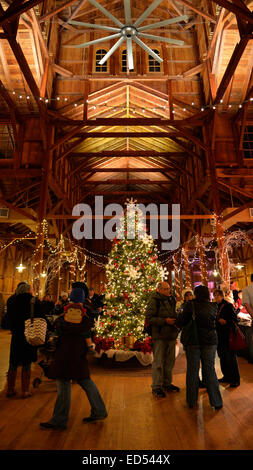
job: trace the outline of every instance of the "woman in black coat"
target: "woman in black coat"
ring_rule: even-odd
[[[198,397],[200,360],[201,361],[203,373],[211,406],[218,410],[222,408],[223,404],[218,381],[215,370],[215,358],[217,347],[216,319],[217,309],[216,305],[210,302],[208,287],[200,285],[196,287],[194,291],[195,299],[187,302],[182,312],[175,321],[175,325],[182,329],[181,338],[186,354],[187,363],[186,384],[186,400],[191,409],[197,404]],[[191,320],[195,311],[197,338],[190,338],[185,328]]]
[[[29,391],[31,368],[31,363],[37,361],[37,348],[27,343],[24,333],[26,319],[30,318],[31,310],[31,301],[32,297],[31,286],[26,283],[22,283],[16,290],[15,295],[12,296],[7,304],[7,310],[9,325],[12,335],[10,350],[9,367],[7,378],[7,397],[11,397],[16,395],[15,386],[18,365],[22,366],[21,378],[22,390],[22,397],[26,398],[32,395]],[[36,298],[34,306],[34,317],[41,317],[40,306],[40,301]]]
[[[230,383],[230,387],[238,387],[240,384],[240,376],[236,352],[229,349],[229,333],[231,328],[233,328],[235,323],[237,323],[237,316],[234,308],[232,304],[224,299],[224,295],[222,290],[218,289],[214,291],[214,299],[218,306],[218,311],[216,324],[218,336],[218,346],[217,351],[220,359],[220,363],[221,369],[223,376],[219,381],[221,383]]]

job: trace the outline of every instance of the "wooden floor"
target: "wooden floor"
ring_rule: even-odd
[[[77,384],[72,384],[72,400],[70,416],[67,430],[63,431],[44,430],[39,427],[39,423],[50,419],[56,396],[56,387],[54,382],[43,378],[43,382],[38,389],[33,389],[34,395],[29,399],[13,398],[9,399],[5,398],[4,379],[8,365],[10,334],[0,329],[0,446],[0,450],[153,450],[253,450],[253,366],[240,357],[241,386],[236,389],[220,386],[224,402],[224,408],[217,412],[211,408],[205,391],[200,392],[198,409],[192,410],[188,409],[185,402],[185,355],[178,357],[175,365],[173,383],[181,387],[181,392],[167,395],[165,399],[156,400],[151,393],[151,378],[150,369],[127,370],[123,367],[109,370],[99,365],[93,360],[91,366],[92,377],[97,385],[105,401],[109,414],[108,418],[103,422],[83,424],[82,418],[89,415],[89,404],[85,394]],[[39,375],[41,370],[36,363],[32,371],[33,378]],[[20,392],[20,378],[17,383],[17,387]],[[220,377],[220,371],[217,362],[217,372]]]

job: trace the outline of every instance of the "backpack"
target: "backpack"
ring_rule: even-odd
[[[152,325],[148,323],[146,319],[145,318],[143,333],[146,334],[151,337],[152,335]],[[174,297],[173,296],[169,296],[168,300],[171,307],[172,307],[174,311],[176,306],[176,301]],[[156,299],[156,307],[157,311],[159,311],[161,300],[157,298]]]

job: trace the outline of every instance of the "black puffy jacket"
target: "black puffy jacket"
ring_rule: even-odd
[[[193,311],[193,304],[194,302],[197,329],[199,344],[201,346],[210,345],[214,345],[218,343],[216,327],[217,305],[208,301],[202,301],[194,299],[195,300],[188,301],[184,307],[183,311],[178,317],[176,321],[175,325],[182,329],[181,337],[181,341],[184,346],[191,345],[186,342],[184,335],[184,328],[190,321],[192,317]]]

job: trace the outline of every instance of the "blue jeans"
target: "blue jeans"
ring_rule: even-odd
[[[216,345],[212,345],[208,346],[185,346],[187,362],[186,387],[186,400],[189,406],[193,406],[197,403],[198,397],[199,377],[200,360],[202,365],[202,370],[211,406],[216,407],[222,406],[222,399],[219,388],[219,384],[215,370],[215,365]]]
[[[175,362],[175,350],[176,340],[167,341],[163,340],[154,340],[152,346],[154,359],[152,365],[152,377],[153,381],[152,386],[152,390],[162,389],[163,387],[171,385],[172,381],[172,370],[174,366]]]
[[[71,399],[71,382],[68,380],[56,380],[57,384],[58,394],[55,405],[53,415],[50,421],[53,424],[59,426],[67,426],[68,418],[70,409]],[[86,393],[86,394],[91,406],[91,416],[102,417],[107,417],[107,411],[105,405],[101,396],[94,382],[90,379],[84,379],[77,382],[83,389]]]

